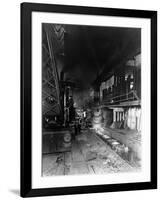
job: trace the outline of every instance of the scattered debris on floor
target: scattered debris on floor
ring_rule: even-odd
[[[86,174],[103,174],[119,172],[136,171],[138,166],[133,167],[127,162],[119,156],[118,152],[122,151],[122,147],[127,151],[126,147],[124,147],[119,143],[115,140],[108,138],[109,142],[105,144],[105,141],[99,137],[92,131],[86,131],[76,136],[75,140],[73,141],[71,151],[52,155],[43,155],[43,176],[63,175]]]
[[[58,157],[57,156],[56,163],[58,163],[59,164],[63,162],[63,160],[64,160],[62,155]]]
[[[86,161],[88,161],[93,160],[97,158],[97,153],[95,152],[91,152],[91,151],[87,153],[86,157]]]
[[[108,135],[110,135],[109,131],[106,130],[106,132],[103,128],[96,130],[96,134],[108,144],[111,148],[113,150],[122,158],[127,161],[130,165],[139,167],[141,166],[140,161],[141,160],[137,160],[136,156],[135,158],[135,162],[134,160],[134,156],[135,152],[133,152],[132,148],[130,148],[124,144],[120,143],[118,140],[113,138]],[[138,144],[139,146],[139,141],[136,141],[136,139],[140,138],[139,133],[133,136],[128,140],[128,144],[130,144],[130,146],[134,146],[134,141],[136,142],[135,145]],[[135,148],[136,150],[136,147]]]

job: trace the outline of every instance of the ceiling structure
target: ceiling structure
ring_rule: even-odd
[[[102,27],[73,25],[43,24],[42,29],[42,69],[43,113],[46,114],[59,114],[61,110],[61,87],[60,80],[74,84],[73,93],[75,97],[75,101],[81,105],[89,98],[90,87],[99,87],[100,84],[107,79],[111,72],[120,67],[125,65],[128,59],[130,59],[137,54],[141,52],[141,29],[137,28]],[[63,79],[61,78],[61,74],[63,74]]]
[[[65,33],[64,41],[65,49],[65,61],[63,70],[66,75],[66,79],[74,82],[78,84],[83,89],[88,88],[95,83],[99,84],[101,82],[106,79],[110,72],[114,69],[124,64],[127,60],[132,58],[136,54],[141,52],[141,29],[137,28],[128,28],[112,27],[108,27],[68,25],[64,25]]]

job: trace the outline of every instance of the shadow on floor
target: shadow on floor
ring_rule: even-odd
[[[9,191],[15,195],[18,196],[20,195],[20,191],[17,189],[10,189]]]

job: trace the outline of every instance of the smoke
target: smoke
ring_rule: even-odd
[[[69,25],[65,25],[66,34],[65,39],[65,62],[63,70],[65,74],[66,79],[75,82],[81,89],[79,90],[85,90],[93,85],[95,80],[103,81],[111,70],[115,68],[121,64],[123,60],[129,59],[130,56],[134,56],[139,48],[141,50],[141,29],[135,28],[106,27],[86,26]]]
[[[90,101],[91,99],[90,93],[90,89],[87,89],[83,90],[77,89],[76,91],[76,88],[73,92],[73,97],[75,104],[74,106],[78,108],[84,107],[86,103]]]

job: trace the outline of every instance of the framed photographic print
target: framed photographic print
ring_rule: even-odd
[[[21,3],[21,10],[21,197],[56,195],[136,190],[157,188],[157,11],[150,11],[104,8],[43,4],[29,3]]]

